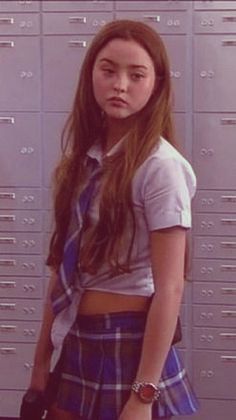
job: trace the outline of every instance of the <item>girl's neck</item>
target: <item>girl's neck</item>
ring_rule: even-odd
[[[128,124],[123,120],[118,120],[108,124],[106,132],[104,149],[105,153],[109,151],[116,143],[118,143],[121,138],[129,131],[130,127],[130,123]]]

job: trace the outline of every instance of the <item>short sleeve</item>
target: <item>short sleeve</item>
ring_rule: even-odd
[[[143,197],[145,216],[149,231],[174,226],[181,226],[187,228],[191,228],[191,202],[196,190],[196,178],[193,170],[188,161],[184,159],[169,158],[159,161],[153,157],[149,162],[145,179],[143,185]]]

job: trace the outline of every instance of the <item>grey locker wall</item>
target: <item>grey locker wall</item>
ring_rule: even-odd
[[[236,409],[235,385],[236,341],[236,243],[235,236],[236,230],[235,141],[236,113],[235,60],[236,34],[236,5],[234,1],[184,1],[180,0],[122,1],[98,0],[92,1],[44,1],[16,0],[12,1],[0,1],[0,58],[1,62],[0,85],[0,139],[1,143],[0,166],[0,417],[17,417],[20,401],[29,381],[35,344],[39,331],[44,296],[49,273],[44,264],[52,225],[51,173],[60,155],[60,133],[71,106],[82,60],[93,35],[108,21],[119,18],[142,19],[160,32],[169,52],[174,93],[173,99],[177,136],[187,157],[192,161],[198,180],[198,188],[193,207],[193,257],[191,281],[187,282],[181,310],[183,329],[183,340],[179,347],[200,400],[202,409],[191,418],[198,420],[234,420]]]

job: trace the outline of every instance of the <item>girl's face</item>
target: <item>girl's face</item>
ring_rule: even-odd
[[[147,103],[153,91],[155,83],[155,73],[153,61],[145,49],[139,44],[132,40],[123,40],[118,38],[110,41],[106,45],[98,54],[95,62],[92,75],[94,96],[99,106],[105,113],[109,120],[118,119],[122,120],[135,114],[143,108]]]

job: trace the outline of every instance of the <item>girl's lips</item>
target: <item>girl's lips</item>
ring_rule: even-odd
[[[123,104],[127,105],[127,102],[121,98],[119,97],[111,97],[110,99],[109,97],[109,102],[113,102],[119,104]]]

